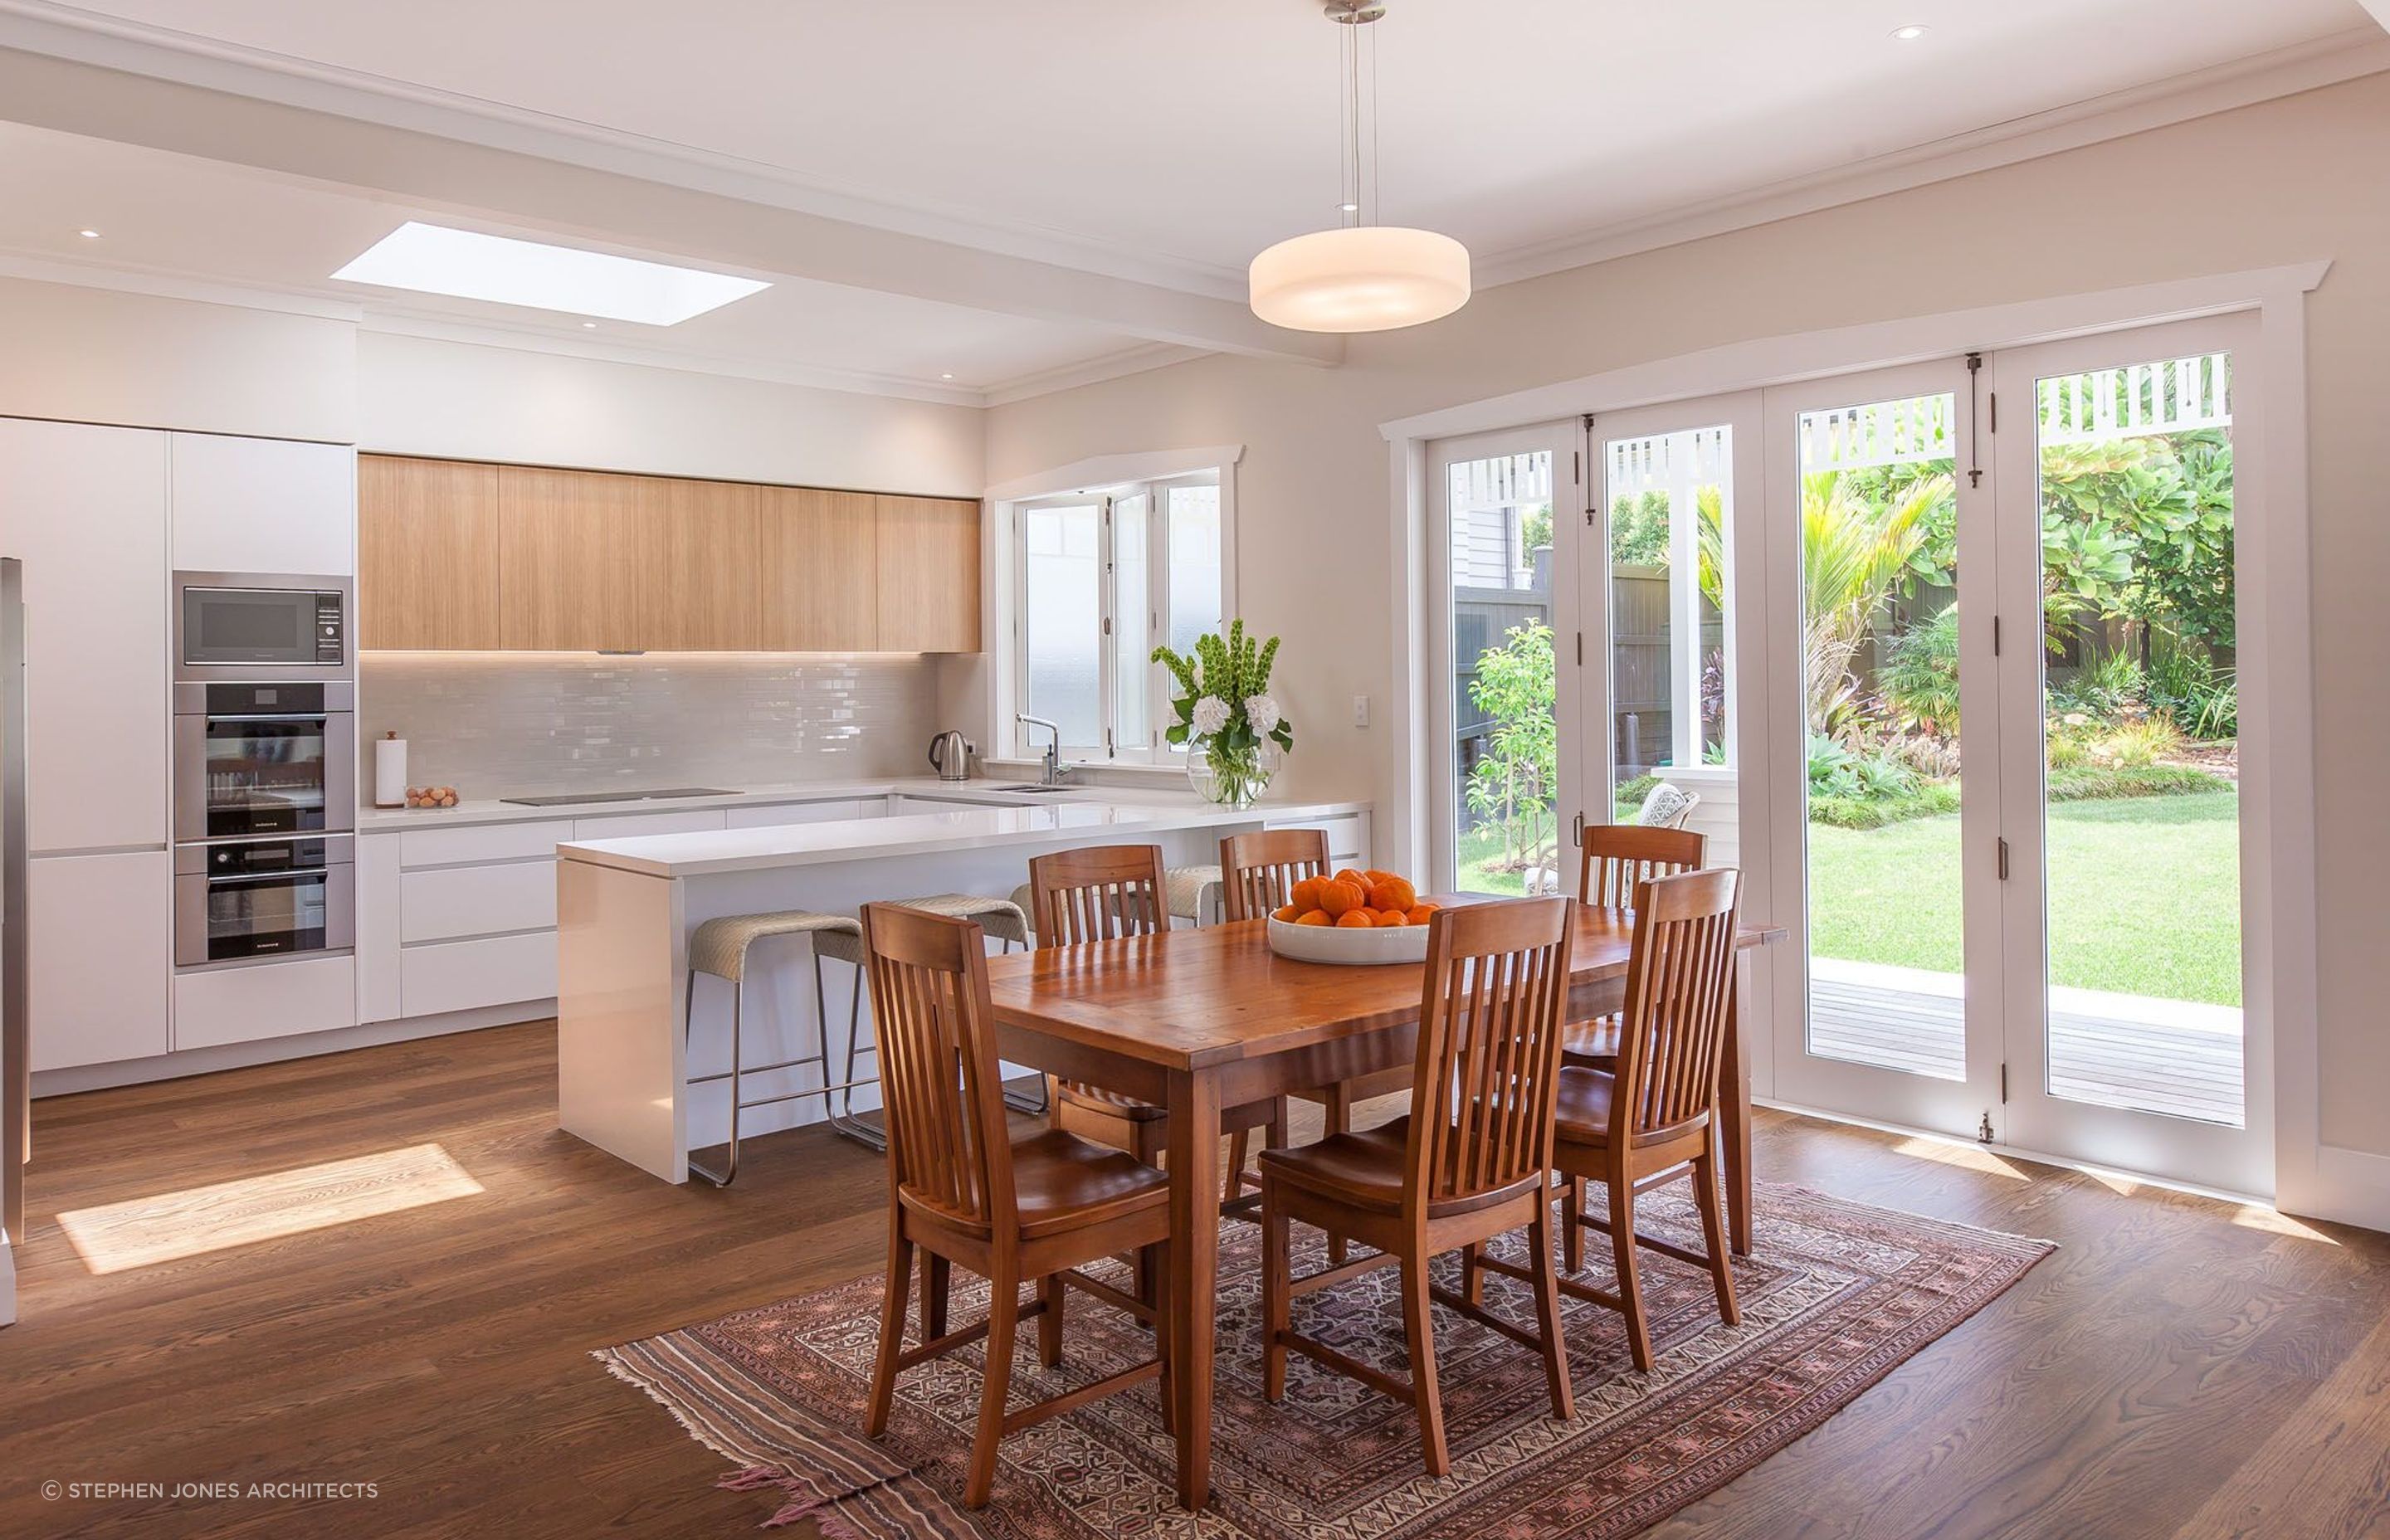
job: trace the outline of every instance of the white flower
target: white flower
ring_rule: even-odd
[[[1256,736],[1266,737],[1279,725],[1281,718],[1279,708],[1274,699],[1266,694],[1257,694],[1247,699],[1244,704],[1248,721]]]
[[[1191,710],[1190,724],[1195,733],[1206,737],[1216,735],[1226,727],[1229,719],[1229,709],[1226,702],[1214,696],[1204,696],[1197,700]]]

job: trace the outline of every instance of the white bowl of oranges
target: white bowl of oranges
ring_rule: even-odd
[[[1421,901],[1411,882],[1391,872],[1346,870],[1297,882],[1287,905],[1272,913],[1267,923],[1269,945],[1277,955],[1295,960],[1342,966],[1380,966],[1425,960],[1429,919],[1438,905]]]

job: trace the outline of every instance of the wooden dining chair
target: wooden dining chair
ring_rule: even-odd
[[[1681,828],[1614,824],[1586,826],[1581,838],[1580,904],[1611,908],[1630,907],[1638,882],[1699,869],[1706,857],[1706,836]],[[1563,1063],[1574,1067],[1615,1071],[1622,1017],[1613,1014],[1571,1023],[1563,1037]],[[1581,1229],[1570,1226],[1563,1234],[1564,1267],[1573,1274],[1583,1270],[1585,1239]],[[1579,1204],[1584,1200],[1584,1182],[1572,1182]]]
[[[1159,932],[1170,927],[1162,854],[1158,845],[1122,845],[1069,850],[1034,858],[1030,864],[1034,929],[1041,949]],[[1051,1085],[1054,1126],[1126,1152],[1149,1165],[1158,1164],[1168,1142],[1165,1110],[1099,1086],[1057,1079]],[[1252,1131],[1262,1129],[1268,1143],[1286,1143],[1287,1104],[1282,1097],[1224,1110],[1223,1126],[1232,1138],[1222,1202],[1247,1209],[1245,1168]]]
[[[1412,1113],[1385,1126],[1263,1154],[1264,1396],[1283,1399],[1289,1349],[1414,1405],[1420,1421],[1426,1469],[1436,1477],[1449,1471],[1429,1307],[1432,1299],[1542,1354],[1555,1417],[1574,1416],[1549,1238],[1548,1174],[1562,1014],[1569,989],[1574,905],[1567,899],[1530,899],[1445,908],[1432,917],[1414,1075],[1419,1090]],[[1411,1378],[1407,1384],[1291,1328],[1291,1299],[1386,1265],[1399,1265]],[[1534,1334],[1484,1309],[1478,1256],[1483,1241],[1524,1227],[1532,1264],[1514,1270],[1534,1286],[1539,1330]],[[1291,1220],[1363,1241],[1380,1253],[1293,1279],[1289,1260]],[[1430,1258],[1462,1249],[1466,1284],[1459,1295],[1431,1286]]]
[[[1065,1285],[1078,1288],[1154,1327],[1157,1344],[1167,1343],[1165,1301],[1143,1302],[1078,1271],[1086,1263],[1127,1251],[1150,1254],[1163,1280],[1169,1229],[1167,1180],[1153,1168],[1057,1129],[1012,1139],[1004,1108],[982,930],[977,924],[885,903],[862,909],[888,1137],[890,1218],[887,1277],[865,1431],[875,1439],[886,1430],[898,1373],[984,1337],[986,1365],[964,1496],[967,1507],[983,1507],[990,1496],[999,1442],[1005,1435],[1161,1374],[1164,1407],[1171,1403],[1163,1354],[1050,1399],[1009,1413],[1007,1400],[1017,1322],[1037,1316],[1040,1360],[1050,1367],[1060,1362]],[[944,1289],[951,1263],[991,1280],[990,1311],[984,1322],[955,1331],[946,1330]],[[924,1252],[920,1341],[903,1347],[913,1251]],[[1033,1280],[1039,1297],[1024,1305],[1018,1290]]]
[[[1289,828],[1229,836],[1221,841],[1221,866],[1225,886],[1224,919],[1261,919],[1289,903],[1294,885],[1305,878],[1327,875],[1330,859],[1325,832],[1316,828]],[[1292,1097],[1322,1107],[1325,1136],[1349,1132],[1353,1107],[1357,1103],[1411,1090],[1411,1070],[1407,1065],[1292,1093]],[[1349,1246],[1343,1236],[1331,1236],[1329,1244],[1331,1264],[1345,1262]]]
[[[1720,1069],[1735,981],[1739,872],[1721,868],[1644,880],[1632,893],[1636,922],[1615,1072],[1568,1066],[1561,1072],[1554,1166],[1564,1179],[1564,1225],[1572,1240],[1589,1227],[1611,1237],[1618,1287],[1606,1291],[1564,1277],[1561,1288],[1624,1313],[1634,1367],[1649,1371],[1653,1360],[1636,1255],[1638,1245],[1703,1267],[1711,1274],[1721,1316],[1728,1326],[1740,1321],[1722,1221],[1714,1132],[1718,1111]],[[1690,1174],[1705,1240],[1703,1253],[1637,1233],[1634,1204],[1640,1194]],[[1603,1181],[1609,1193],[1607,1224],[1585,1213],[1584,1191],[1587,1179]]]

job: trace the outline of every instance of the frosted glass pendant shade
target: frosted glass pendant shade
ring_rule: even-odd
[[[1249,275],[1251,309],[1263,320],[1293,330],[1340,333],[1374,332],[1418,325],[1455,313],[1471,299],[1471,287],[1470,252],[1457,240],[1433,231],[1395,226],[1366,225],[1317,231],[1270,246],[1253,260]]]

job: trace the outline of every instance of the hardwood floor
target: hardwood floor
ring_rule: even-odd
[[[770,1507],[766,1495],[713,1490],[724,1464],[585,1356],[590,1350],[877,1269],[884,1245],[880,1159],[816,1129],[752,1143],[731,1190],[671,1189],[554,1129],[553,1029],[531,1025],[39,1104],[20,1325],[0,1331],[0,1535],[670,1536],[750,1534]],[[1768,1113],[1757,1144],[1761,1176],[2059,1241],[2062,1249],[2005,1296],[1791,1448],[1654,1533],[1673,1536],[2355,1536],[2390,1532],[2390,1240],[2153,1189],[2122,1193],[2094,1178]],[[375,1482],[371,1499],[44,1498],[45,1482]],[[239,1181],[239,1246],[196,1251],[209,1237],[107,1208]]]

